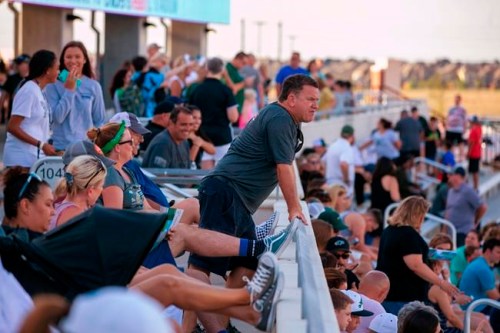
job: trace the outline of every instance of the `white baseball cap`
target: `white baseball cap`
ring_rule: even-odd
[[[325,211],[325,208],[323,204],[318,200],[318,201],[311,202],[307,204],[309,212],[311,219],[317,219],[320,214]]]
[[[80,295],[74,301],[71,307],[69,315],[59,325],[62,331],[70,333],[107,333],[111,332],[130,333],[152,332],[157,333],[174,333],[171,327],[162,314],[163,310],[159,303],[138,292],[119,287],[107,287],[99,290]]]
[[[369,329],[377,333],[392,333],[397,332],[397,327],[398,317],[390,313],[381,313],[373,318],[369,325]]]
[[[341,290],[344,294],[348,296],[353,302],[351,305],[351,315],[353,315],[363,317],[368,317],[373,315],[373,312],[366,310],[364,310],[363,306],[363,302],[362,298],[360,294],[351,290]]]
[[[149,134],[152,132],[143,126],[135,114],[127,112],[119,112],[121,113],[117,113],[108,121],[111,123],[118,123],[125,122],[126,127],[131,129],[135,132],[142,135]]]

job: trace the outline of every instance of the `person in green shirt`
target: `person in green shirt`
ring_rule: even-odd
[[[244,100],[244,91],[245,87],[252,85],[256,77],[249,77],[245,79],[240,75],[239,70],[245,66],[247,61],[247,55],[243,52],[238,52],[235,56],[232,61],[226,64],[226,74],[224,77],[226,83],[232,90],[238,105],[238,113],[241,114],[243,104]]]
[[[470,246],[480,247],[480,238],[479,233],[475,230],[470,230],[466,236],[465,241],[465,245],[460,247],[456,250],[457,254],[452,260],[450,264],[450,278],[453,285],[457,286],[464,271],[468,264],[468,262],[465,253],[465,247]]]

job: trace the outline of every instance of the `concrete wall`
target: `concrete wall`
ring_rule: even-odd
[[[314,140],[322,137],[328,145],[340,136],[341,127],[348,123],[354,127],[357,140],[362,140],[368,137],[373,129],[375,129],[377,123],[382,116],[395,124],[400,117],[400,113],[403,109],[410,110],[411,106],[416,105],[419,109],[422,115],[428,115],[428,106],[424,103],[408,102],[402,102],[395,103],[391,106],[380,106],[373,106],[373,110],[358,114],[335,116],[329,119],[302,124],[302,131],[304,135],[304,147],[311,147]]]
[[[72,40],[73,36],[73,26],[72,22],[66,20],[66,15],[72,13],[72,10],[63,9],[41,6],[23,4],[21,17],[22,33],[21,48],[24,53],[32,54],[41,49],[47,49],[52,51],[59,55],[62,48],[66,43]]]
[[[184,22],[172,20],[171,31],[171,51],[172,59],[174,59],[178,56],[185,54],[196,55],[206,55],[207,43],[207,33],[206,31],[207,25],[205,24]]]
[[[112,106],[112,100],[109,95],[108,88],[112,81],[114,73],[121,67],[125,60],[129,60],[138,55],[146,55],[147,39],[146,29],[143,25],[145,18],[136,17],[112,14],[106,14],[105,19],[105,53],[102,60],[102,78],[105,101],[107,107]]]

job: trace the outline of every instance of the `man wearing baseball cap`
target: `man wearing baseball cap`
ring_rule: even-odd
[[[359,288],[359,280],[355,274],[349,269],[347,269],[348,265],[348,261],[350,257],[351,252],[349,243],[345,238],[337,236],[330,239],[326,246],[326,250],[332,254],[337,258],[337,269],[338,269],[346,274],[348,282],[348,290],[354,287]]]
[[[8,118],[10,118],[14,96],[17,90],[19,85],[23,79],[27,77],[29,73],[29,63],[31,59],[28,54],[21,54],[13,60],[15,67],[16,73],[9,75],[2,89],[8,94],[9,100],[8,114]],[[6,119],[3,119],[4,115],[2,113],[2,123],[4,123]]]
[[[466,235],[470,230],[478,227],[482,218],[486,212],[487,206],[483,201],[475,190],[465,181],[466,172],[464,168],[460,166],[456,166],[448,177],[449,189],[446,204],[445,218],[454,224],[457,230],[457,247],[464,245]]]
[[[397,328],[398,318],[394,314],[388,313],[383,313],[374,317],[369,326],[369,333],[392,333],[397,332]]]
[[[141,188],[149,204],[154,208],[160,210],[160,211],[171,206],[166,196],[161,190],[149,177],[145,175],[137,161],[133,159],[125,164],[125,167],[131,172],[132,172],[136,180],[141,186]],[[133,113],[122,112],[114,115],[109,122],[121,123],[123,120],[129,129],[133,139],[133,151],[134,155],[137,155],[139,149],[139,145],[144,140],[143,135],[151,133],[150,131],[144,127]],[[184,210],[181,221],[190,224],[199,222],[199,203],[197,199],[193,198],[188,198],[178,202],[172,207]]]
[[[359,326],[360,321],[360,317],[368,317],[373,315],[373,312],[365,310],[363,306],[363,301],[359,293],[351,290],[342,290],[342,292],[350,298],[353,302],[351,305],[351,320],[346,328],[346,332],[351,333]]]
[[[336,211],[328,207],[325,207],[323,213],[319,214],[318,219],[320,219],[324,221],[329,223],[333,228],[336,235],[339,231],[344,230],[348,228],[343,222],[341,217],[340,216]]]
[[[158,104],[157,104],[154,110],[153,117],[148,123],[145,128],[151,132],[143,141],[140,146],[140,151],[146,151],[150,143],[154,137],[166,129],[169,123],[170,119],[170,113],[174,110],[175,106],[171,101],[166,100]]]

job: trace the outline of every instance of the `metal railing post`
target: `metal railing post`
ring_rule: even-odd
[[[470,333],[471,331],[470,324],[471,326],[471,316],[474,308],[475,308],[479,305],[487,305],[500,309],[500,302],[489,299],[478,299],[470,304],[467,309],[465,314],[464,321],[464,333]]]
[[[439,224],[447,226],[450,229],[451,233],[451,238],[453,242],[453,250],[456,250],[457,232],[456,227],[449,221],[447,220],[432,214],[428,213],[425,215],[426,220],[430,220],[435,222]],[[388,219],[393,210],[397,208],[398,207],[400,203],[392,203],[385,209],[384,214],[384,227],[385,229],[388,225]]]

